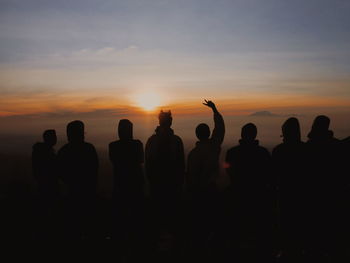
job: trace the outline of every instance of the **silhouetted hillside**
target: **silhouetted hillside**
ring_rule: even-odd
[[[272,117],[279,116],[279,115],[271,113],[270,111],[259,111],[254,113],[253,113],[249,116],[264,117]]]

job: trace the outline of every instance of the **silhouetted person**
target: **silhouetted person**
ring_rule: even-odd
[[[339,172],[339,140],[333,137],[333,133],[329,128],[330,124],[330,120],[327,116],[321,115],[315,118],[310,132],[308,136],[309,139],[307,143],[309,158],[309,176],[307,182],[310,191],[307,199],[309,204],[309,212],[308,216],[309,222],[309,246],[315,249],[321,249],[325,251],[330,250],[332,246],[338,243],[338,233],[343,230],[338,228],[341,224],[340,212],[342,209],[342,195],[344,191],[344,184],[343,179]]]
[[[277,182],[279,202],[279,208],[280,226],[282,242],[282,247],[285,254],[291,254],[288,256],[295,256],[301,253],[301,250],[305,249],[304,238],[304,234],[307,230],[305,222],[305,216],[308,210],[306,203],[307,193],[309,189],[306,186],[305,181],[308,176],[306,168],[307,161],[306,145],[301,140],[301,135],[299,122],[297,118],[292,117],[286,120],[282,126],[282,132],[283,142],[275,147],[272,152],[273,166]]]
[[[55,130],[46,130],[43,134],[43,142],[38,142],[33,145],[32,158],[32,171],[37,184],[39,196],[36,213],[35,212],[37,226],[36,229],[36,237],[42,239],[53,238],[54,222],[54,211],[55,211],[59,194],[59,183],[57,169],[57,159],[55,151],[53,147],[56,143],[57,139]]]
[[[232,202],[232,224],[233,236],[240,246],[248,246],[261,249],[270,247],[271,238],[273,204],[271,184],[272,185],[270,165],[271,159],[270,155],[266,148],[259,146],[259,142],[256,138],[257,134],[257,129],[254,124],[249,123],[243,126],[241,133],[241,138],[238,145],[228,150],[226,154],[226,170],[231,180]]]
[[[150,185],[151,198],[156,212],[154,222],[156,227],[161,229],[164,228],[171,231],[175,231],[174,227],[176,226],[179,209],[179,205],[184,178],[185,163],[184,158],[184,150],[181,138],[175,135],[173,130],[170,128],[172,124],[172,120],[171,111],[167,112],[161,111],[159,114],[159,125],[156,129],[154,134],[148,139],[145,150],[145,164],[146,172]]]
[[[109,143],[109,158],[113,165],[114,183],[113,193],[114,205],[116,206],[114,224],[118,221],[117,230],[120,235],[123,231],[126,234],[140,235],[140,225],[142,225],[144,220],[142,216],[144,193],[144,176],[143,171],[144,153],[142,141],[133,139],[133,125],[128,119],[123,119],[119,121],[118,130],[119,140]]]
[[[350,143],[350,136],[342,140],[342,143],[346,146],[344,147],[348,147]]]
[[[58,159],[60,167],[61,177],[68,188],[68,192],[71,217],[74,229],[72,230],[80,238],[88,232],[88,228],[92,228],[90,220],[92,220],[97,185],[98,159],[96,151],[93,145],[84,141],[84,126],[83,122],[77,120],[67,124],[67,133],[68,143],[61,148],[58,153]]]
[[[340,197],[340,201],[341,205],[340,207],[341,211],[340,215],[343,219],[341,223],[341,226],[339,238],[343,240],[343,245],[342,249],[347,250],[347,246],[350,241],[350,205],[349,207],[350,201],[350,168],[349,164],[350,148],[350,136],[341,141],[341,153],[340,151],[341,156],[340,158],[339,173],[341,176],[343,184],[343,192]]]
[[[33,145],[32,158],[32,165],[33,175],[35,178],[38,185],[38,191],[40,195],[44,198],[53,198],[57,197],[58,191],[58,183],[56,159],[56,155],[55,151],[53,147],[57,144],[57,139],[55,130],[46,130],[43,134],[43,142],[38,142]]]
[[[344,180],[346,186],[348,190],[346,191],[349,191],[350,189],[350,181],[349,170],[348,159],[350,155],[350,136],[346,138],[341,140],[341,159],[340,157],[341,166],[340,164],[342,176],[345,177]],[[349,195],[348,199],[350,197]]]
[[[203,190],[205,191],[212,187],[215,187],[215,180],[219,172],[219,157],[221,149],[221,145],[223,141],[225,132],[225,126],[224,121],[221,115],[217,110],[215,104],[211,101],[206,101],[203,104],[213,109],[215,127],[210,138],[210,129],[208,125],[204,123],[199,124],[196,128],[196,135],[199,141],[197,141],[194,149],[192,149],[188,156],[187,171],[187,185],[189,189],[193,189],[199,191]]]
[[[204,123],[199,124],[196,128],[195,132],[198,139],[195,148],[191,150],[188,156],[186,180],[188,190],[190,195],[191,211],[191,231],[193,235],[193,245],[206,242],[209,234],[213,229],[215,225],[215,219],[219,218],[216,210],[217,206],[216,180],[219,174],[219,157],[221,149],[221,145],[223,141],[225,132],[225,126],[223,118],[212,101],[205,100],[204,105],[212,109],[214,116],[214,121],[215,125],[212,134],[210,134],[210,129],[208,125]]]
[[[115,195],[121,194],[125,194],[131,197],[136,195],[141,196],[143,195],[144,178],[142,165],[144,161],[144,156],[143,145],[141,141],[133,139],[133,125],[128,119],[124,119],[119,122],[118,130],[119,140],[109,143],[109,158],[113,165],[114,177],[114,187],[113,191]]]

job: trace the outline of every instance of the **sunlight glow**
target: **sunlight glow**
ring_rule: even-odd
[[[154,92],[148,92],[146,93],[142,93],[135,95],[134,102],[135,100],[136,105],[142,108],[147,111],[152,111],[156,109],[156,108],[160,106],[162,100],[160,95]]]

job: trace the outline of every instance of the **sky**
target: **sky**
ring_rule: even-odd
[[[281,118],[264,119],[266,138],[270,128],[279,129],[283,119],[291,115],[307,118],[305,130],[309,128],[314,117],[319,114],[327,114],[335,119],[333,128],[341,137],[350,133],[350,1],[330,0],[218,0],[214,1],[202,0],[126,0],[77,0],[73,1],[17,0],[8,1],[0,0],[0,116],[1,134],[21,134],[25,131],[38,134],[48,126],[63,130],[66,123],[77,118],[90,122],[90,126],[96,134],[102,130],[106,134],[113,134],[117,120],[126,117],[147,128],[146,134],[152,132],[156,123],[156,112],[159,108],[170,109],[178,119],[184,118],[178,129],[189,127],[185,122],[191,123],[191,130],[200,119],[211,121],[210,112],[201,105],[203,99],[212,99],[228,120],[236,117],[243,120],[233,122],[239,125],[250,119],[241,118],[258,111],[268,110]],[[149,101],[156,105],[153,111],[146,108]],[[240,127],[236,127],[234,134],[238,136]],[[151,119],[150,124],[145,125],[145,119]]]

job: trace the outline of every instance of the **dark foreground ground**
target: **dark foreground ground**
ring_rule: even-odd
[[[46,253],[50,253],[50,257],[63,260],[71,259],[79,262],[85,260],[100,262],[106,261],[115,262],[296,262],[350,262],[348,257],[349,251],[347,247],[329,249],[313,247],[312,249],[294,248],[286,248],[279,237],[278,222],[274,224],[270,238],[258,241],[247,238],[242,242],[238,242],[230,226],[230,218],[222,214],[217,214],[217,219],[210,230],[204,229],[198,232],[196,237],[191,236],[193,225],[189,225],[189,208],[184,198],[178,217],[173,218],[175,223],[172,227],[160,225],[152,212],[152,206],[149,199],[145,200],[145,214],[128,218],[129,222],[122,221],[118,216],[113,217],[113,203],[111,199],[98,197],[95,210],[91,219],[86,235],[72,236],[67,199],[61,198],[55,203],[55,208],[50,211],[48,216],[42,213],[38,196],[27,189],[25,185],[17,185],[7,193],[1,195],[1,223],[0,227],[3,252],[8,247],[14,249],[11,257],[21,256],[25,252],[26,260],[44,258]],[[127,227],[131,231],[126,231]]]

